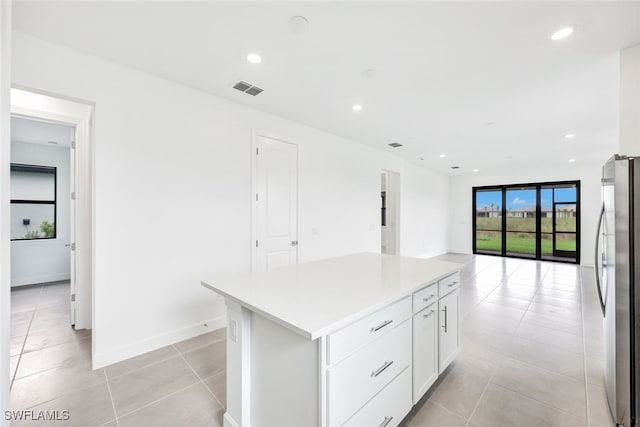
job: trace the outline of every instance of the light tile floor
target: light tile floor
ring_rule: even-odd
[[[574,426],[611,427],[602,380],[602,322],[593,281],[593,270],[572,265],[482,256],[447,254],[438,258],[465,263],[461,287],[461,332],[462,350],[459,357],[405,419],[403,426],[491,426]],[[106,426],[220,426],[226,402],[226,350],[223,329],[169,346],[96,371],[90,371],[90,331],[73,331],[68,325],[68,282],[12,290],[12,409],[69,410],[71,418],[66,424],[52,421],[51,425]]]

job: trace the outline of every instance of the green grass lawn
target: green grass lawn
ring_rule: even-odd
[[[507,217],[507,231],[524,231],[535,232],[536,224],[535,218],[523,218]],[[476,217],[476,225],[478,229],[496,230],[500,230],[502,225],[502,218],[490,218]],[[563,231],[576,232],[576,218],[557,218],[556,231],[560,232]],[[541,223],[542,233],[552,233],[552,218],[542,218]]]
[[[501,251],[501,236],[502,218],[485,218],[477,217],[476,222],[477,229],[496,230],[495,232],[478,231],[476,246],[477,250]],[[534,234],[517,233],[507,235],[507,252],[526,254],[535,254],[535,238]],[[523,218],[507,217],[507,232],[535,232],[536,228],[535,218]],[[557,250],[576,251],[575,235],[567,234],[557,234]],[[557,218],[556,232],[576,231],[576,218]],[[542,245],[542,255],[549,255],[553,253],[551,234],[543,234]],[[541,225],[542,233],[552,233],[552,218],[542,218]]]
[[[535,254],[535,239],[532,234],[532,237],[507,236],[507,252],[527,254]],[[476,241],[476,249],[480,250],[501,251],[501,238],[499,235],[491,236],[483,236],[479,235]],[[574,238],[573,240],[556,240],[557,250],[572,251],[576,251],[576,242]],[[552,255],[552,240],[548,239],[542,239],[542,255]]]

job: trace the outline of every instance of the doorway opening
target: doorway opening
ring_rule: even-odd
[[[93,291],[92,274],[92,224],[90,134],[92,106],[16,88],[11,90],[11,152],[10,159],[11,275],[10,374],[12,391],[17,386],[22,390],[33,376],[50,372],[54,368],[64,368],[67,362],[92,364],[93,345],[92,334]],[[70,354],[62,360],[60,354]]]
[[[400,186],[400,173],[384,170],[381,173],[381,253],[386,254],[399,255],[399,208]]]

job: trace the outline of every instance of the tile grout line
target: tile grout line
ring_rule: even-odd
[[[109,380],[109,376],[107,374],[106,369],[102,368],[105,378],[108,391],[111,402],[112,408],[114,413],[116,424],[119,427],[119,419],[116,408],[115,409],[115,404],[112,393]]]
[[[181,392],[193,387],[199,383],[194,381],[194,383],[176,390],[168,394],[150,402],[143,405],[138,408],[125,413],[119,416],[116,421],[135,413],[164,400]],[[118,424],[119,426],[119,421]]]
[[[12,387],[17,375],[20,364],[24,351],[25,345],[29,335],[34,318],[38,308],[41,294],[43,290],[43,286],[40,286],[40,290],[39,290],[35,305],[29,322],[29,326],[27,328],[24,339],[13,374],[11,378],[9,390],[12,391]]]
[[[504,386],[500,384],[492,384],[495,386],[503,389],[513,393],[523,398],[531,400],[536,402],[548,408],[555,410],[559,412],[577,419],[580,419],[580,417],[561,408],[557,407],[545,402],[539,400],[535,398]]]
[[[513,392],[520,396],[533,400],[542,404],[548,407],[556,409],[563,413],[570,415],[576,418],[579,418],[577,416],[561,408],[556,407],[547,403],[540,401],[532,397],[506,387],[499,384],[494,384],[497,386],[502,388]],[[573,377],[569,376],[565,374],[560,374],[545,368],[541,368],[535,365],[506,356],[509,358],[517,361],[546,371],[555,374],[559,374],[565,377],[571,378],[579,382],[579,380]],[[582,300],[582,295],[581,276],[580,279],[581,301],[581,315],[583,331],[584,331],[584,324],[582,314],[583,307]],[[540,281],[541,284],[549,273],[551,266],[548,266],[546,271],[543,277]],[[530,304],[525,312],[525,315],[529,310],[529,308],[539,291],[539,289],[536,290]],[[521,321],[516,329],[517,330],[522,322],[522,318]],[[585,410],[588,403],[585,400]],[[586,388],[586,374],[584,380]],[[586,419],[588,426],[588,416]],[[583,338],[583,347],[584,345],[584,336]],[[584,362],[584,354],[583,356],[583,364]]]
[[[498,365],[493,371],[487,382],[472,411],[467,421],[467,424],[471,422],[471,420],[476,412],[483,398],[487,391],[490,384],[492,384],[492,381],[497,371],[501,367]],[[522,321],[522,319],[525,315],[528,309],[524,311],[524,312],[516,328],[516,332],[519,327]],[[513,274],[515,271],[508,275],[505,279],[506,279]],[[505,281],[502,279],[501,284]],[[515,335],[515,331],[511,335]],[[533,301],[533,296],[530,302]],[[535,297],[535,292],[534,295]]]
[[[180,353],[180,355],[184,361],[201,383],[220,405],[222,408],[226,410],[226,405],[223,405],[218,398],[209,388],[203,380],[198,374],[188,361],[186,359],[182,353]],[[175,349],[175,344],[174,347]]]
[[[501,368],[499,364],[493,371],[475,406],[468,419],[468,423],[470,423],[473,416],[476,412],[488,388],[496,374],[496,372]],[[523,313],[517,326],[512,334],[510,334],[510,340],[514,338],[517,331],[522,323],[522,321],[526,315],[535,297],[538,292],[537,285],[536,290]],[[501,286],[505,280],[512,276],[523,264],[522,262],[514,271],[506,276],[501,282]],[[547,270],[540,280],[539,282],[541,283],[548,272],[549,266]]]
[[[189,351],[183,353],[179,350],[172,344],[166,346],[161,348],[172,347],[176,350],[176,354],[172,354],[165,358],[151,362],[142,366],[111,377],[112,380],[136,372],[140,370],[145,369],[178,357],[191,352],[202,348],[206,346],[224,341],[225,339],[219,340],[208,343],[203,346],[199,346],[189,350]],[[125,362],[130,359],[126,359],[121,362]],[[120,363],[119,361],[114,364]]]
[[[466,423],[471,422],[467,418],[447,408],[439,403],[433,401],[429,399],[427,399],[428,402],[444,410],[449,413],[454,415],[465,420]]]
[[[591,425],[589,414],[589,385],[587,369],[586,336],[585,338],[584,312],[585,308],[584,293],[582,275],[582,269],[579,267],[580,288],[581,300],[582,328],[583,348],[583,358],[584,380],[585,406],[585,410],[586,416],[587,426]]]

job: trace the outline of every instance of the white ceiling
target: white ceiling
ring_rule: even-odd
[[[11,117],[11,140],[14,141],[62,147],[70,147],[73,128],[67,125],[52,123],[19,117]],[[56,144],[51,143],[56,142]]]
[[[605,159],[617,149],[618,91],[618,50],[640,42],[640,2],[357,2],[339,3],[317,2],[37,2],[17,0],[13,5],[15,29],[254,107],[403,156],[410,161],[446,173],[468,173],[475,167],[481,170],[549,164],[568,164],[569,157],[581,162]],[[230,88],[237,80],[245,80],[266,90],[254,98]],[[294,15],[304,15],[311,23],[306,33],[292,33],[287,22]],[[575,34],[563,41],[550,41],[551,32],[567,24],[576,25]],[[263,56],[262,64],[250,64],[245,57],[252,51]],[[373,79],[361,76],[364,69],[376,69]],[[405,146],[396,150],[386,146],[389,142],[400,142]],[[355,102],[365,106],[359,113],[350,108]],[[563,138],[567,132],[577,134],[571,141]],[[453,165],[461,166],[457,172],[448,168]]]

